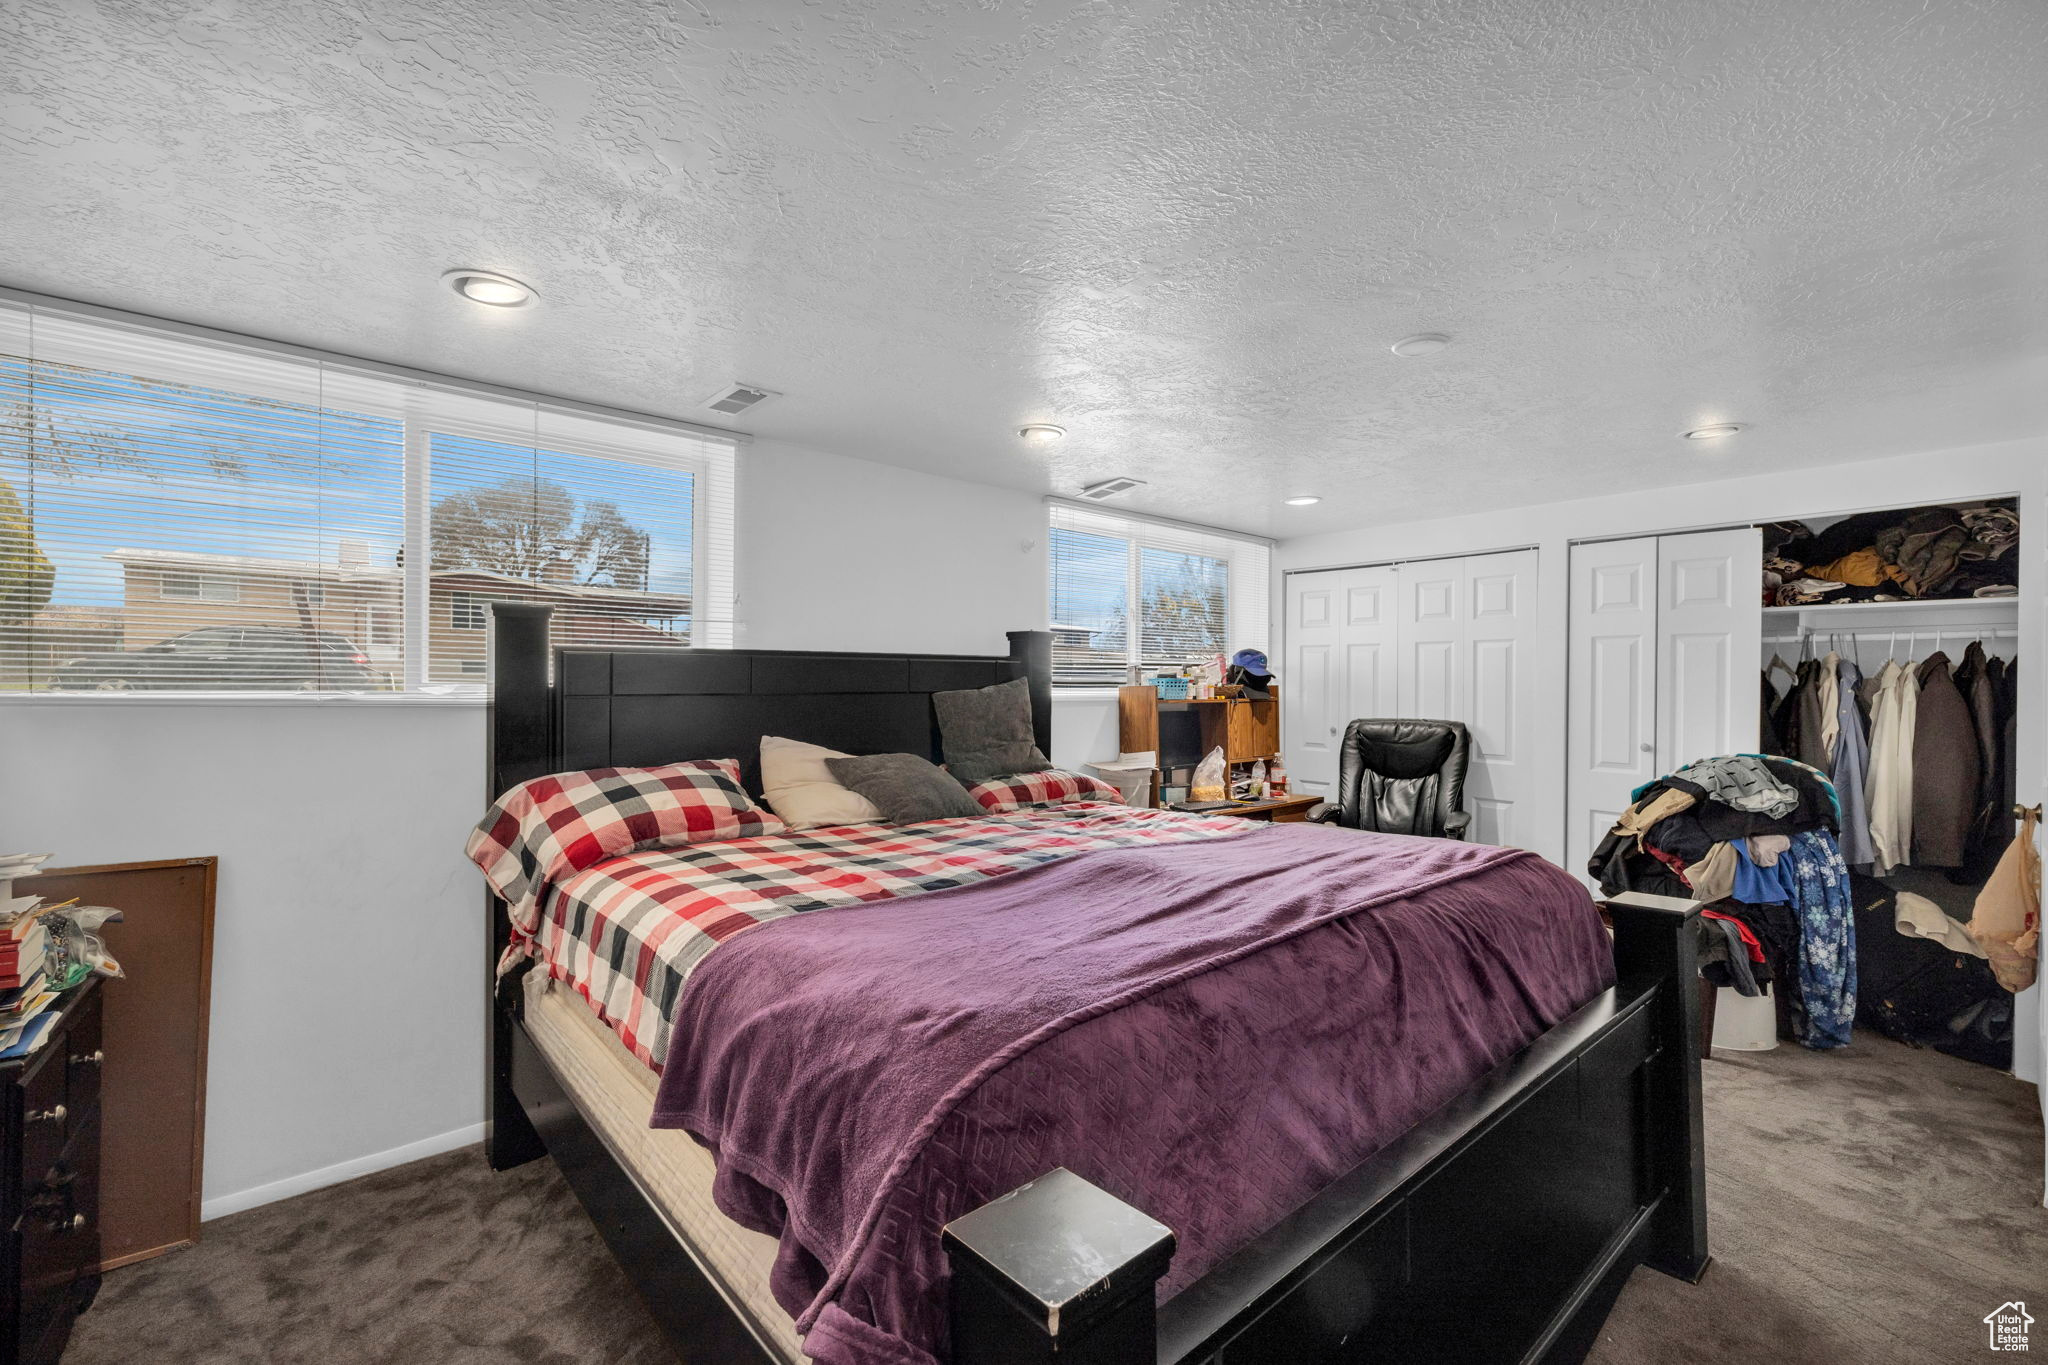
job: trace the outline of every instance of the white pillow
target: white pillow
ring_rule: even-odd
[[[871,801],[836,781],[824,760],[851,756],[825,747],[779,737],[764,736],[761,741],[761,777],[764,800],[784,822],[794,829],[882,822],[882,813]]]

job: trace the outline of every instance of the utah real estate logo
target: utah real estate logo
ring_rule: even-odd
[[[1987,1325],[1990,1349],[1994,1350],[2028,1352],[2028,1329],[2034,1320],[2022,1301],[2009,1301],[1984,1317],[1983,1322]]]

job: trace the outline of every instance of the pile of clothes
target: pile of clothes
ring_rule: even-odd
[[[1751,995],[1773,981],[1792,1036],[1811,1049],[1847,1045],[1856,1010],[1857,970],[1850,878],[1836,838],[1842,816],[1834,785],[1825,773],[1793,758],[1745,753],[1702,760],[1635,790],[1632,802],[1589,859],[1588,870],[1608,896],[1636,890],[1710,903],[1703,915],[1705,975]]]
[[[2017,596],[2019,522],[2016,501],[2008,499],[1963,506],[1939,506],[1867,513],[1846,518],[1817,533],[1798,521],[1765,526],[1764,605],[1787,606],[1827,603]]]

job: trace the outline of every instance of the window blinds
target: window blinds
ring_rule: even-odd
[[[1049,504],[1049,572],[1055,684],[1067,686],[1113,686],[1129,681],[1133,669],[1151,672],[1246,648],[1268,648],[1270,545],[1263,540],[1055,501]]]
[[[485,606],[494,599],[552,604],[558,641],[730,644],[732,617],[732,442],[653,422],[636,423],[290,353],[8,303],[0,305],[0,688],[16,691],[402,692],[467,690],[484,682]]]

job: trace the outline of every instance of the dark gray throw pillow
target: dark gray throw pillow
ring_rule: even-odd
[[[983,809],[954,777],[922,757],[905,753],[825,759],[826,765],[838,782],[873,803],[888,823],[907,823],[953,817],[983,815]]]
[[[938,692],[933,695],[947,768],[962,785],[971,787],[990,778],[1047,769],[1052,763],[1034,742],[1029,681],[1021,678],[980,689]]]

